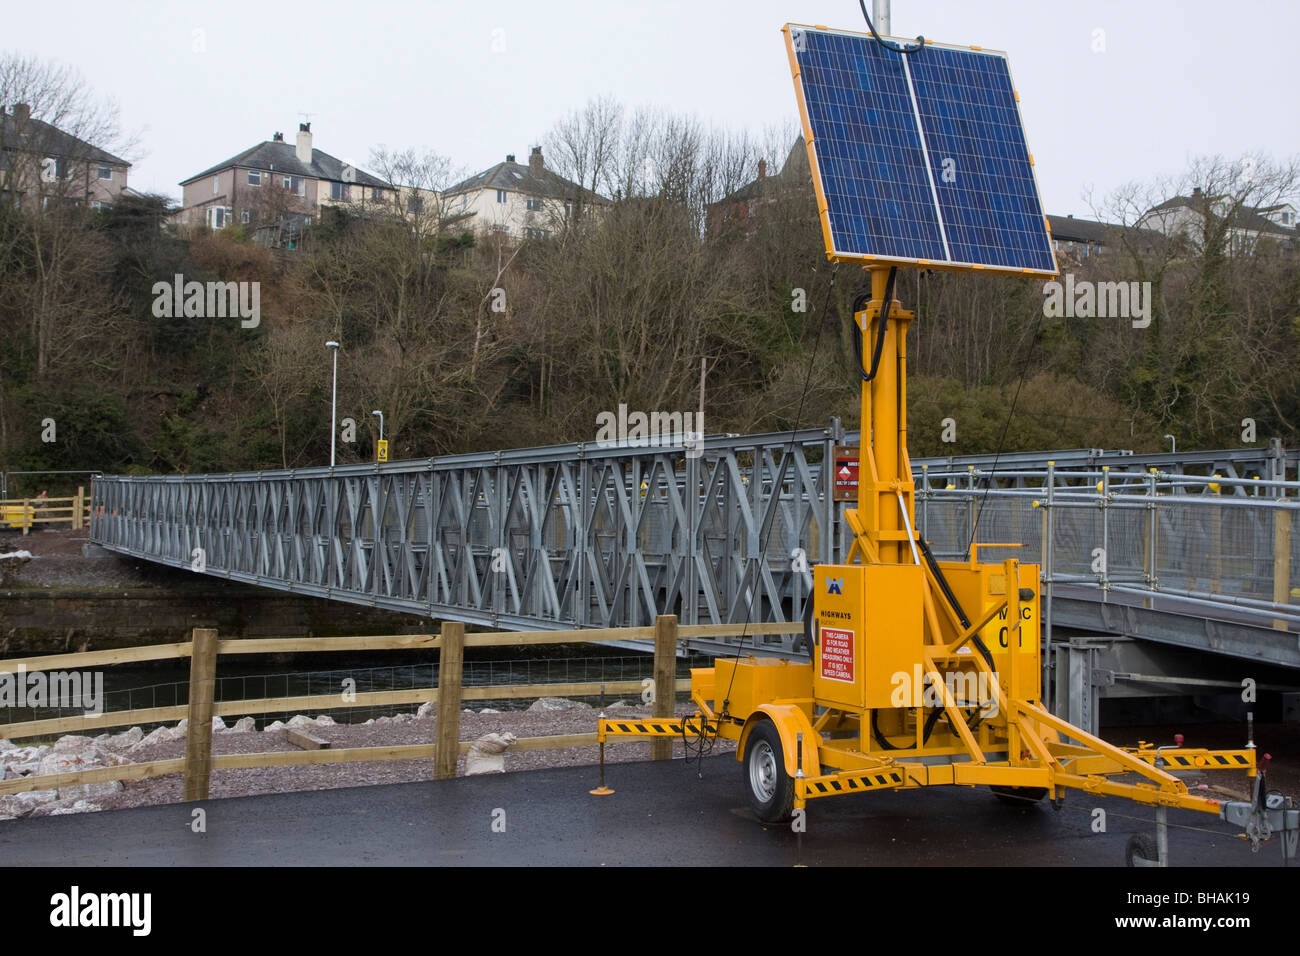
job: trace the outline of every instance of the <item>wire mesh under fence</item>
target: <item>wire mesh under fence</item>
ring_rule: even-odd
[[[262,711],[255,703],[244,716],[252,717],[260,730],[276,720],[287,721],[298,712],[310,717],[327,716],[337,722],[354,724],[385,717],[414,713],[424,700],[366,706],[346,706],[365,694],[399,691],[432,691],[439,683],[438,663],[379,667],[361,667],[217,678],[214,697],[218,704],[234,705],[241,701],[260,702],[278,698],[333,697],[338,702],[319,700],[292,711]],[[476,694],[464,704],[468,707],[490,707],[497,710],[528,710],[539,697],[548,697],[544,685],[611,684],[630,681],[643,682],[653,679],[653,658],[647,654],[556,659],[524,659],[464,661],[462,673],[462,688],[527,685],[537,688],[537,694],[522,698],[510,697],[497,698]],[[620,699],[633,703],[649,684],[639,684],[637,691],[607,692],[565,696],[597,707]],[[691,660],[680,659],[676,669],[678,678],[690,677]]]
[[[1272,602],[1275,594],[1274,573],[1279,564],[1274,544],[1279,529],[1275,509],[1213,504],[1161,503],[1159,507],[1158,574],[1160,587],[1239,596]],[[1278,589],[1287,594],[1296,575],[1293,542],[1291,567],[1285,587]]]
[[[928,542],[937,558],[949,560],[968,560],[972,529],[975,543],[1015,544],[1019,546],[981,550],[980,560],[996,562],[1011,558],[1027,563],[1041,563],[1042,545],[1042,512],[1032,507],[1030,498],[988,497],[963,497],[928,498],[919,501],[917,507],[920,532]]]
[[[1131,583],[1145,583],[1149,562],[1150,530],[1149,512],[1140,504],[1112,504],[1104,509],[1092,502],[1074,501],[1058,502],[1053,505],[1051,520],[1053,575],[1055,579],[1119,580]]]
[[[964,556],[969,541],[972,500],[964,498],[918,498],[917,505],[919,532],[928,543],[936,557],[944,559],[954,559]]]
[[[1051,545],[1053,579],[1074,577],[1100,580],[1101,569],[1113,563],[1106,555],[1111,529],[1108,524],[1110,517],[1103,515],[1102,510],[1092,503],[1057,503],[1052,506],[1051,519]]]
[[[89,717],[93,719],[118,711],[141,711],[186,705],[188,700],[188,682],[171,682],[132,686],[112,686],[125,678],[110,670],[38,671],[0,674],[0,723],[10,724]],[[70,733],[80,736],[113,735],[124,732],[129,728],[105,724],[103,731],[82,729],[51,732],[22,738],[23,744],[33,746],[49,742]],[[139,724],[146,733],[165,722],[156,721]]]

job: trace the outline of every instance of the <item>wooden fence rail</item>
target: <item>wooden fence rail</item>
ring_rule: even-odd
[[[0,660],[0,673],[70,670],[165,659],[190,659],[189,703],[185,704],[1,724],[0,738],[11,739],[69,732],[101,732],[107,728],[187,719],[185,757],[0,781],[0,795],[117,780],[137,780],[183,772],[185,801],[202,800],[208,797],[211,770],[384,760],[433,759],[435,780],[456,776],[457,757],[467,751],[471,742],[459,740],[459,717],[465,701],[561,696],[641,694],[647,686],[640,680],[463,686],[463,648],[556,643],[595,643],[636,640],[654,641],[653,688],[672,687],[672,693],[652,693],[655,716],[671,716],[677,693],[689,691],[690,680],[674,678],[677,641],[693,637],[759,636],[798,633],[803,627],[798,623],[678,626],[677,617],[667,614],[648,627],[527,632],[495,632],[465,635],[463,623],[445,622],[439,634],[395,635],[343,638],[272,638],[241,640],[220,639],[215,629],[194,629],[190,642]],[[219,656],[225,655],[439,649],[439,682],[437,687],[356,693],[345,698],[339,693],[217,702],[214,698]],[[212,754],[212,718],[261,713],[287,713],[434,702],[439,710],[434,744],[217,755]],[[596,745],[595,732],[519,739],[511,747],[516,752]],[[671,757],[670,747],[652,748],[653,759]]]
[[[43,497],[12,499],[0,499],[0,528],[21,528],[24,535],[28,534],[34,524],[69,523],[73,529],[82,529],[90,520],[90,498],[85,493],[84,486],[79,486],[76,495],[64,497]]]

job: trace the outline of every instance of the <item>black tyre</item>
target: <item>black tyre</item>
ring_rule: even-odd
[[[1134,834],[1128,840],[1125,849],[1125,862],[1127,867],[1134,867],[1138,865],[1135,860],[1142,860],[1153,864],[1158,862],[1159,857],[1156,841],[1151,836],[1144,834]]]
[[[793,814],[794,781],[785,770],[784,755],[779,733],[771,721],[763,720],[752,728],[747,739],[742,767],[744,784],[749,795],[750,804],[759,819],[767,823],[778,823],[790,820]]]
[[[1047,795],[1047,788],[1003,786],[990,786],[991,790],[998,800],[1008,805],[1024,807],[1041,800]]]

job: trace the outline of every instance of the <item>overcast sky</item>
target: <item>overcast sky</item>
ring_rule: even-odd
[[[373,146],[426,149],[448,156],[459,169],[475,173],[516,152],[522,159],[559,117],[606,93],[628,106],[657,106],[717,125],[754,131],[797,118],[793,86],[779,28],[787,21],[865,30],[856,0],[658,0],[652,3],[578,0],[383,1],[375,3],[129,2],[104,5],[77,1],[49,6],[38,3],[6,3],[0,49],[70,63],[121,108],[124,128],[141,138],[129,180],[134,188],[180,196],[178,182],[283,130],[290,143],[303,114],[310,114],[315,147],[364,167]],[[1300,6],[1295,0],[1096,0],[1086,3],[1027,0],[893,0],[893,33],[1007,50],[1047,212],[1090,216],[1085,195],[1090,186],[1100,196],[1127,182],[1179,174],[1196,155],[1241,156],[1258,150],[1279,160],[1300,153],[1299,110],[1295,68]]]

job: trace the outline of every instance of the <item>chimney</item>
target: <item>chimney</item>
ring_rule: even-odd
[[[30,108],[29,104],[23,103],[15,103],[12,110],[13,119],[19,130],[24,128],[30,116]]]
[[[305,165],[310,165],[312,161],[312,135],[310,129],[310,123],[301,123],[297,134],[296,151],[297,159]]]
[[[534,146],[531,151],[529,161],[529,168],[530,174],[534,177],[540,177],[544,170],[544,166],[541,146]]]
[[[284,135],[281,131],[277,131],[273,134],[273,138],[272,142],[284,142]]]
[[[516,154],[506,154],[506,161],[513,164],[516,160]]]
[[[1202,188],[1198,186],[1193,188],[1193,196],[1199,198],[1202,196]]]
[[[758,163],[758,178],[761,180],[766,178],[767,168],[767,164],[765,159],[760,159]]]

